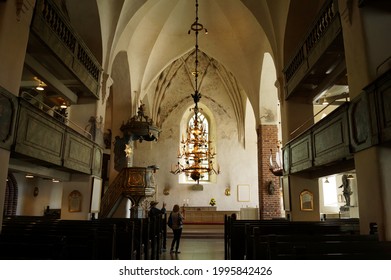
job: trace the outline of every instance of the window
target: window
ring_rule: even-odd
[[[336,178],[334,175],[323,180],[323,192],[324,206],[334,207],[338,207],[338,197],[336,183]],[[327,179],[327,183],[326,181]]]

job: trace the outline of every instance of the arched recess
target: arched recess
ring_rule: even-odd
[[[5,196],[4,207],[4,216],[11,216],[16,215],[18,196],[18,187],[17,182],[13,174],[9,172],[7,179]]]
[[[260,85],[260,98],[259,100],[260,116],[259,116],[261,124],[278,124],[280,120],[280,116],[278,95],[278,91],[276,85],[277,77],[276,68],[272,57],[269,53],[265,53],[264,55]]]
[[[112,134],[112,140],[117,136],[122,137],[122,133],[120,130],[122,123],[127,121],[134,113],[132,109],[133,105],[128,62],[128,57],[126,52],[119,52],[114,60],[111,76],[113,80],[113,85],[111,86],[110,95],[107,102],[106,109],[106,115],[105,128],[106,130],[110,129]],[[110,173],[110,184],[117,174],[113,167],[114,160],[111,160]],[[111,157],[114,159],[113,149],[115,145],[111,145]]]

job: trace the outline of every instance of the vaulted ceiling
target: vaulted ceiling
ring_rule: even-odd
[[[134,103],[148,94],[164,71],[172,64],[184,59],[194,49],[195,37],[187,33],[195,19],[195,0],[118,0],[114,1],[96,0],[67,0],[66,3],[71,22],[86,41],[107,72],[111,72],[117,54],[124,51],[128,58],[131,91],[137,95],[132,97]],[[250,101],[256,117],[260,116],[260,84],[264,54],[270,53],[278,70],[282,69],[285,57],[291,56],[296,46],[303,36],[303,32],[289,32],[289,41],[285,37],[285,30],[292,31],[295,27],[302,27],[309,23],[323,1],[293,0],[199,0],[199,21],[208,31],[208,35],[199,33],[199,47],[206,57],[212,60],[214,65],[231,73]],[[158,110],[151,113],[156,115]],[[276,71],[274,68],[267,71]],[[158,108],[161,104],[155,104]]]
[[[194,69],[194,57],[195,39],[194,32],[188,33],[191,26],[195,21],[196,0],[117,0],[113,1],[101,0],[54,0],[68,16],[72,26],[80,35],[103,67],[105,76],[113,78],[112,94],[125,112],[115,122],[122,121],[136,112],[140,99],[147,103],[148,114],[159,124],[163,123],[165,118],[178,107],[191,104],[190,95],[195,89],[191,74]],[[294,54],[309,25],[325,0],[199,0],[199,21],[208,31],[208,35],[200,31],[199,38],[200,59],[202,70],[200,90],[203,96],[202,102],[208,102],[210,106],[217,108],[230,107],[225,109],[237,123],[240,135],[243,130],[244,119],[246,110],[251,110],[258,124],[265,113],[276,116],[277,90],[275,86],[282,86],[282,69]],[[73,105],[78,101],[71,88],[66,97]],[[61,93],[52,91],[52,99],[61,103]],[[33,76],[26,68],[24,78]],[[271,58],[265,65],[265,54]],[[248,108],[247,97],[252,108]]]

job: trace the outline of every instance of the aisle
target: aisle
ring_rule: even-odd
[[[179,249],[181,253],[179,254],[170,254],[169,251],[172,239],[168,237],[167,242],[167,251],[161,254],[161,260],[224,260],[224,239],[211,238],[185,238],[181,239],[180,247]]]

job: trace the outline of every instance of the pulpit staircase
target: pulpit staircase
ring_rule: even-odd
[[[155,192],[154,173],[156,169],[149,167],[127,167],[122,169],[113,182],[106,191],[101,201],[101,206],[99,216],[99,218],[111,218],[124,198],[130,199],[134,205],[138,205],[142,198],[153,196]]]

